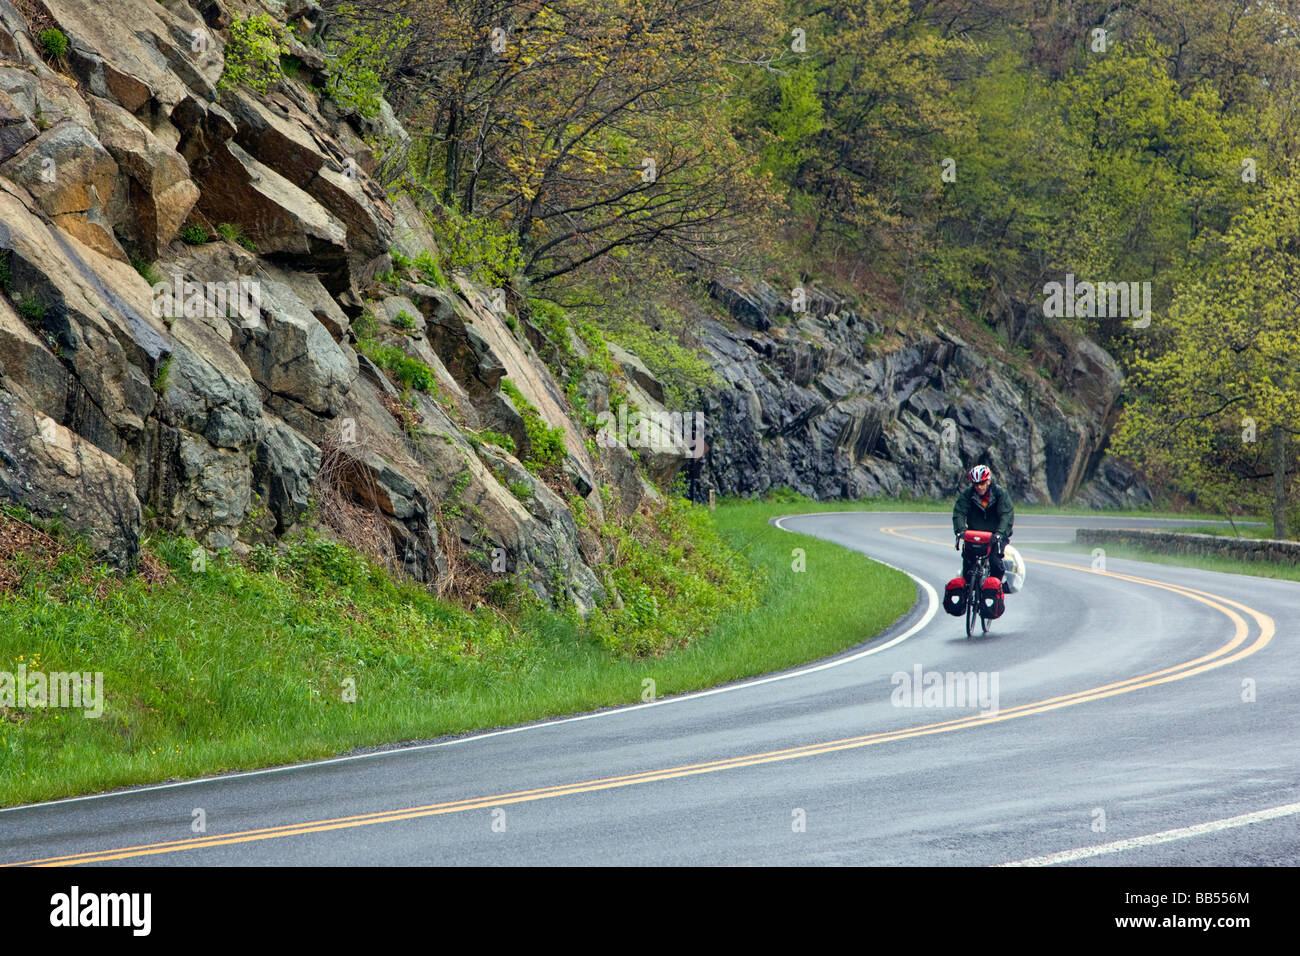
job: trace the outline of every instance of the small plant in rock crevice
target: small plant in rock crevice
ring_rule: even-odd
[[[56,28],[42,30],[39,35],[40,43],[47,54],[54,59],[61,59],[68,51],[69,41],[66,35],[60,30]]]

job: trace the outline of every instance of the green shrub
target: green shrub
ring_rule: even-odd
[[[528,302],[530,319],[560,351],[570,358],[576,358],[570,339],[571,325],[564,309],[554,302],[537,298],[529,298]]]
[[[224,94],[243,84],[265,96],[283,77],[279,58],[290,52],[281,27],[267,14],[263,13],[236,20],[230,26],[230,38],[224,50],[225,66],[217,85],[218,94]]]
[[[361,556],[341,544],[321,539],[311,533],[293,544],[284,552],[278,569],[306,590],[319,592],[338,586],[348,587],[375,581],[378,577],[377,570]]]
[[[580,357],[573,345],[574,332],[565,310],[554,302],[530,297],[527,302],[528,315],[533,323],[553,346],[553,350],[542,349],[543,357],[557,378],[564,382],[565,393],[574,409],[586,424],[594,426],[596,419],[587,409],[585,401],[577,390],[578,383],[593,363]]]
[[[515,234],[495,221],[490,219],[448,214],[430,222],[443,263],[450,269],[458,269],[467,273],[476,283],[495,287],[505,287],[522,267],[523,260]]]
[[[378,324],[371,308],[366,308],[351,322],[351,327],[358,340],[371,340],[378,332]]]
[[[580,530],[586,530],[590,525],[591,520],[586,500],[581,496],[577,494],[573,494],[568,497],[567,501],[576,526]]]
[[[522,501],[527,501],[531,499],[533,494],[532,486],[527,481],[513,481],[508,484],[509,490],[513,496]]]
[[[442,273],[438,263],[428,250],[423,250],[414,261],[414,266],[422,275],[425,283],[440,288],[449,288],[448,283]]]
[[[433,370],[419,359],[409,356],[400,349],[394,346],[381,345],[369,340],[359,340],[357,344],[359,349],[379,366],[389,372],[404,386],[426,392],[433,392],[437,390],[437,378]]]
[[[183,242],[189,245],[200,245],[208,242],[210,238],[205,229],[198,224],[187,226],[180,230],[179,235]]]
[[[720,614],[746,611],[757,605],[761,577],[722,541],[707,511],[678,499],[671,499],[648,518],[636,513],[620,524],[607,524],[603,530],[612,541],[611,559],[603,569],[608,584],[612,584],[622,597],[623,607],[601,606],[586,622],[590,631],[609,651],[640,658],[690,644]]]
[[[480,440],[496,445],[512,455],[516,453],[516,447],[513,439],[511,436],[490,430],[484,430],[476,434]]]
[[[400,310],[395,318],[391,319],[391,325],[395,328],[404,331],[411,331],[417,328],[417,324],[416,319],[405,310]]]
[[[405,272],[412,267],[413,261],[399,251],[395,250],[390,250],[390,257],[393,263],[394,269]]]
[[[46,53],[53,58],[60,59],[66,54],[69,43],[67,36],[60,29],[52,28],[41,31],[39,39]]]
[[[574,325],[574,331],[587,347],[592,357],[592,364],[606,374],[612,376],[616,370],[603,334],[599,328],[592,323],[588,322]]]
[[[699,392],[718,386],[719,380],[711,365],[698,350],[682,345],[675,334],[666,328],[657,329],[632,319],[614,322],[604,330],[609,339],[615,342],[640,358],[651,372],[664,385],[666,405],[670,408],[689,409],[696,405]]]
[[[536,473],[543,467],[562,462],[565,456],[564,429],[549,426],[536,408],[526,399],[515,384],[504,378],[501,383],[502,391],[508,396],[523,419],[524,425],[530,448],[529,456],[522,461],[527,469]]]
[[[458,473],[448,490],[440,506],[440,510],[444,515],[454,517],[463,517],[465,510],[460,497],[472,480],[472,475],[468,468]]]

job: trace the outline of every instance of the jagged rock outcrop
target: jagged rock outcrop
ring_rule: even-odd
[[[134,566],[138,553],[141,510],[133,489],[131,472],[118,461],[9,392],[0,389],[0,498],[20,502],[37,514],[62,521],[84,533],[95,552],[114,567],[123,568]]]
[[[127,207],[121,219],[125,242],[146,259],[153,260],[176,234],[199,198],[200,190],[191,180],[188,164],[182,156],[158,138],[142,123],[120,106],[107,100],[91,97],[90,105],[100,141],[116,161],[121,180],[121,195]]]
[[[488,293],[462,279],[440,290],[405,277],[384,286],[394,242],[410,256],[433,246],[419,209],[406,197],[393,204],[370,177],[376,159],[362,135],[378,124],[390,140],[410,142],[387,107],[375,121],[337,107],[320,91],[325,59],[306,42],[317,22],[313,5],[120,0],[108,16],[99,0],[44,0],[39,28],[55,26],[69,38],[68,54],[58,63],[44,56],[30,24],[8,0],[0,0],[0,444],[0,496],[86,533],[104,558],[125,569],[137,560],[143,514],[214,549],[273,541],[311,518],[421,581],[443,584],[454,569],[453,546],[485,569],[515,573],[543,600],[565,595],[584,612],[606,593],[596,568],[605,557],[596,529],[604,519],[603,485],[616,489],[620,515],[653,494],[625,449],[589,449],[560,387],[512,320],[489,305]],[[240,88],[218,97],[226,30],[234,18],[264,9],[299,24],[289,42],[302,70],[264,96]],[[543,423],[564,430],[565,459],[542,476],[524,466],[532,450],[523,412],[500,388],[507,376]],[[515,456],[475,435],[484,428],[512,436]],[[401,381],[402,362],[427,369],[433,381]],[[203,245],[180,241],[182,228],[209,236]],[[580,500],[584,522],[576,521],[570,502]],[[640,388],[659,387],[647,371]]]
[[[730,311],[734,324],[701,317],[697,335],[726,385],[705,395],[705,410],[709,420],[706,483],[726,493],[757,494],[782,485],[816,498],[886,495],[946,496],[955,491],[965,465],[984,461],[1019,501],[1050,503],[1067,502],[1090,480],[1086,501],[1109,502],[1150,500],[1142,485],[1113,467],[1097,472],[1122,380],[1114,360],[1093,343],[1044,328],[1037,359],[1065,389],[1060,395],[1035,373],[990,361],[956,334],[941,327],[885,346],[880,324],[818,289],[803,290],[808,310],[797,313],[767,282],[729,277],[712,282],[711,294]]]

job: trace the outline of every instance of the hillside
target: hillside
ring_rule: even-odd
[[[386,106],[369,117],[331,96],[312,5],[285,10],[285,32],[254,5],[129,2],[111,19],[89,0],[55,0],[38,7],[0,3],[0,104],[4,119],[0,174],[4,294],[0,301],[2,496],[89,538],[96,553],[120,569],[134,568],[149,528],[186,536],[207,552],[267,545],[314,524],[394,570],[439,589],[479,593],[493,574],[518,574],[540,600],[564,599],[584,613],[612,594],[596,569],[609,559],[604,525],[657,501],[696,453],[688,424],[701,413],[706,441],[696,489],[751,494],[786,486],[815,497],[944,494],[966,459],[987,457],[1015,493],[1033,502],[1070,500],[1097,471],[1121,380],[1112,360],[1080,336],[1045,353],[1060,374],[1041,376],[947,332],[881,335],[881,323],[814,289],[810,309],[794,317],[766,282],[718,278],[710,291],[731,314],[703,317],[695,333],[716,376],[681,433],[637,435],[637,418],[682,414],[643,363],[592,327],[454,260],[420,192],[384,189],[373,143],[410,140]],[[269,85],[251,72],[261,23],[285,44]],[[1122,471],[1083,496],[1096,502],[1145,501],[1142,488]],[[620,419],[634,425],[608,441],[600,425]]]
[[[275,542],[313,523],[403,574],[446,590],[473,576],[518,571],[538,597],[568,599],[583,612],[607,595],[593,568],[609,560],[600,527],[660,498],[626,446],[599,447],[494,290],[442,271],[422,213],[409,199],[388,197],[372,180],[373,158],[355,113],[343,118],[311,83],[323,67],[322,57],[293,37],[288,45],[302,66],[268,93],[223,86],[223,36],[233,22],[226,6],[130,0],[110,19],[93,0],[70,0],[22,10],[0,2],[0,131],[0,240],[5,288],[0,307],[1,498],[88,536],[98,554],[120,569],[134,568],[149,527],[183,534],[211,553]],[[57,56],[39,36],[56,29],[68,44]]]

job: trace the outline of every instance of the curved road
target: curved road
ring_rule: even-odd
[[[1075,527],[1169,526],[1154,519],[1020,516],[1013,541],[1029,562],[1027,584],[988,635],[966,640],[962,622],[941,612],[932,591],[960,570],[947,514],[824,513],[780,519],[782,527],[840,543],[902,568],[922,580],[915,609],[870,643],[815,666],[699,694],[501,731],[346,758],[0,811],[0,863],[33,862],[184,865],[361,864],[606,864],[1201,865],[1300,864],[1300,662],[1293,616],[1300,608],[1300,584],[1114,559],[1095,571],[1088,557],[1034,547],[1072,541]],[[199,808],[207,829],[191,829]]]

